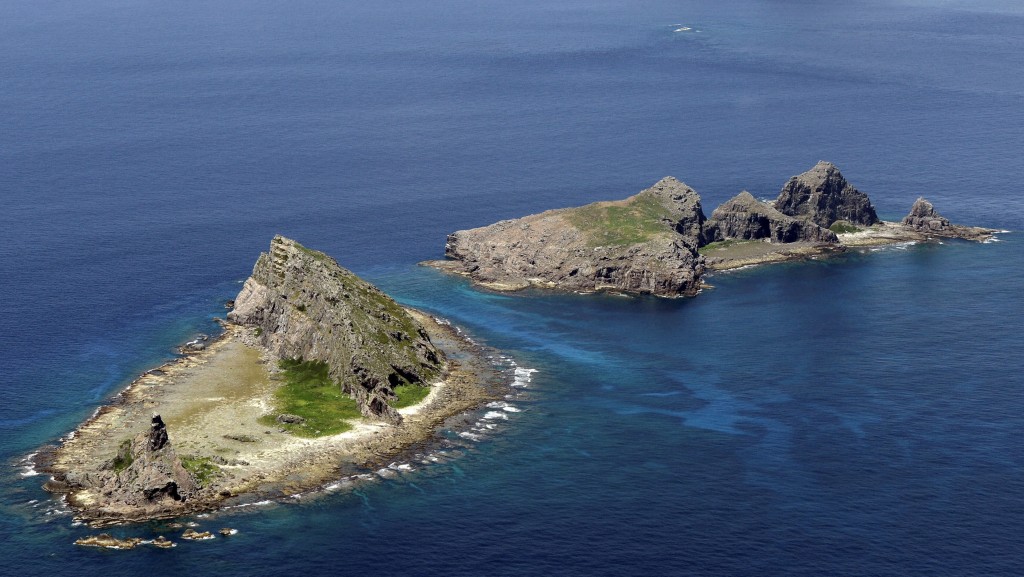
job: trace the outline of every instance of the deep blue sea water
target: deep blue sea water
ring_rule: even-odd
[[[688,300],[526,293],[496,296],[415,264],[442,255],[446,233],[547,209],[627,196],[671,173],[699,190],[707,212],[742,189],[772,198],[787,178],[826,158],[872,198],[882,217],[898,220],[922,194],[954,221],[1024,231],[1024,8],[1011,1],[628,1],[624,0],[387,2],[295,1],[10,0],[0,10],[0,317],[0,575],[214,575],[1024,575],[1024,241],[1016,231],[991,244],[956,242],[902,247],[715,275],[712,290]],[[236,538],[163,550],[96,551],[70,545],[84,533],[17,464],[22,457],[65,434],[142,371],[172,357],[174,345],[208,331],[275,232],[325,251],[404,302],[444,316],[536,372],[505,415],[475,439],[454,436],[444,459],[360,488],[199,520],[208,527],[239,527]],[[137,526],[119,533],[151,537],[162,527]]]

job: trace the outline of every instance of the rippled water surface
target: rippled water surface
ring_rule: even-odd
[[[1013,2],[858,1],[847,3],[737,1],[723,7],[704,2],[396,2],[368,7],[352,2],[17,2],[6,3],[0,23],[0,300],[0,450],[7,468],[0,475],[0,573],[14,575],[94,574],[277,575],[285,573],[407,575],[1024,575],[1024,389],[1021,332],[1024,255],[1017,231],[996,242],[914,245],[713,275],[713,288],[689,300],[483,292],[415,263],[442,255],[446,233],[547,209],[627,196],[671,173],[701,192],[706,212],[742,189],[772,198],[787,178],[827,158],[872,199],[882,217],[898,220],[921,194],[955,222],[1024,230],[1018,175],[1024,170],[1024,12]],[[238,527],[235,538],[181,544],[175,550],[98,551],[70,545],[84,534],[19,461],[68,432],[137,374],[173,356],[173,346],[208,331],[275,232],[325,251],[404,302],[445,317],[505,355],[513,397],[469,416],[428,451],[325,492],[195,519],[203,528]],[[144,538],[169,531],[163,525],[117,529]]]

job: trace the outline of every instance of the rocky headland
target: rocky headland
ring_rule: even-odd
[[[671,177],[666,177],[650,188],[621,201],[601,202],[577,208],[553,210],[515,220],[502,221],[487,227],[455,232],[448,237],[445,253],[449,260],[428,263],[441,269],[467,275],[484,286],[499,290],[518,290],[532,285],[584,292],[603,290],[644,293],[692,295],[698,292],[705,262],[697,250],[703,238],[705,219],[698,194],[690,187]]]
[[[96,526],[171,517],[300,492],[339,479],[341,470],[381,467],[412,445],[432,438],[445,419],[500,396],[495,371],[478,348],[443,322],[400,305],[323,254],[278,235],[260,258],[224,323],[224,333],[194,352],[145,373],[53,449],[40,452],[38,468],[52,476],[44,488],[63,495],[78,518]]]
[[[580,207],[559,209],[449,234],[445,248],[446,259],[421,263],[444,271],[466,276],[481,286],[496,290],[517,290],[532,286],[578,292],[604,291],[672,297],[694,295],[701,289],[705,272],[804,258],[845,251],[849,247],[921,241],[939,237],[984,241],[998,232],[992,229],[954,225],[936,213],[931,204],[920,198],[902,223],[881,222],[868,196],[849,183],[834,164],[822,160],[809,170],[786,181],[775,201],[760,201],[745,190],[718,207],[706,219],[697,191],[669,176],[649,188],[624,200],[600,202]]]

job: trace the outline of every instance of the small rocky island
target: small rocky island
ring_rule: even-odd
[[[715,209],[709,218],[705,217],[697,191],[672,177],[663,178],[652,187],[623,200],[599,202],[580,207],[559,209],[449,234],[445,248],[446,260],[428,261],[422,264],[469,277],[477,284],[495,290],[518,290],[532,286],[579,292],[605,291],[673,297],[695,295],[702,287],[704,272],[803,258],[842,251],[850,247],[921,241],[939,237],[984,241],[993,237],[996,230],[950,224],[923,197],[914,204],[909,215],[900,223],[880,221],[868,196],[852,186],[832,163],[821,161],[809,170],[788,180],[775,201],[760,201],[745,190]]]
[[[497,384],[483,377],[494,369],[475,346],[437,319],[403,307],[320,252],[278,235],[259,259],[228,314],[223,335],[194,352],[146,373],[52,450],[40,452],[38,467],[52,476],[44,488],[64,496],[78,518],[96,526],[169,517],[308,490],[339,479],[339,468],[381,467],[411,445],[429,439],[445,419],[496,397]]]

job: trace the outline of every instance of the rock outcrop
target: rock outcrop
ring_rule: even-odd
[[[819,161],[815,166],[806,172],[791,178],[783,187],[775,203],[775,208],[783,214],[812,222],[823,228],[827,228],[837,221],[842,220],[864,226],[870,226],[880,221],[868,197],[847,182],[835,165],[825,161]]]
[[[822,243],[835,243],[839,240],[833,232],[809,221],[799,219],[783,214],[765,202],[759,201],[747,191],[743,191],[735,197],[727,201],[715,209],[707,223],[705,233],[708,242],[720,241],[728,239],[740,239],[744,240],[765,239],[777,243],[807,242]]]
[[[97,471],[69,471],[54,478],[46,487],[49,491],[68,494],[69,504],[76,507],[88,506],[93,512],[91,516],[97,519],[114,518],[153,518],[170,516],[186,512],[190,501],[200,489],[199,483],[186,468],[172,446],[164,423],[159,415],[153,414],[150,430],[125,441],[119,446],[115,457],[106,463]]]
[[[234,308],[228,315],[229,321],[253,328],[257,342],[277,358],[327,362],[332,379],[357,401],[364,416],[394,423],[401,422],[401,415],[386,402],[395,397],[393,387],[404,384],[427,385],[440,376],[445,366],[443,353],[434,346],[423,327],[392,299],[338,264],[326,254],[306,248],[293,240],[275,235],[269,252],[261,254],[250,277],[235,300]]]
[[[959,238],[970,240],[983,240],[991,237],[995,230],[958,225],[952,223],[936,211],[931,203],[920,196],[913,205],[910,212],[901,222],[904,226],[926,235]]]
[[[612,291],[669,296],[693,295],[699,290],[705,262],[696,250],[704,238],[704,216],[697,192],[672,177],[666,177],[650,188],[622,201],[600,202],[581,207],[553,210],[480,228],[455,232],[448,237],[445,253],[449,260],[425,263],[448,271],[463,274],[488,287],[501,290],[518,290],[532,285],[579,292]]]
[[[116,471],[107,488],[112,501],[134,507],[172,510],[195,494],[200,487],[191,473],[186,470],[170,442],[166,427],[159,415],[153,415],[150,432],[139,435],[121,448],[111,467]]]

